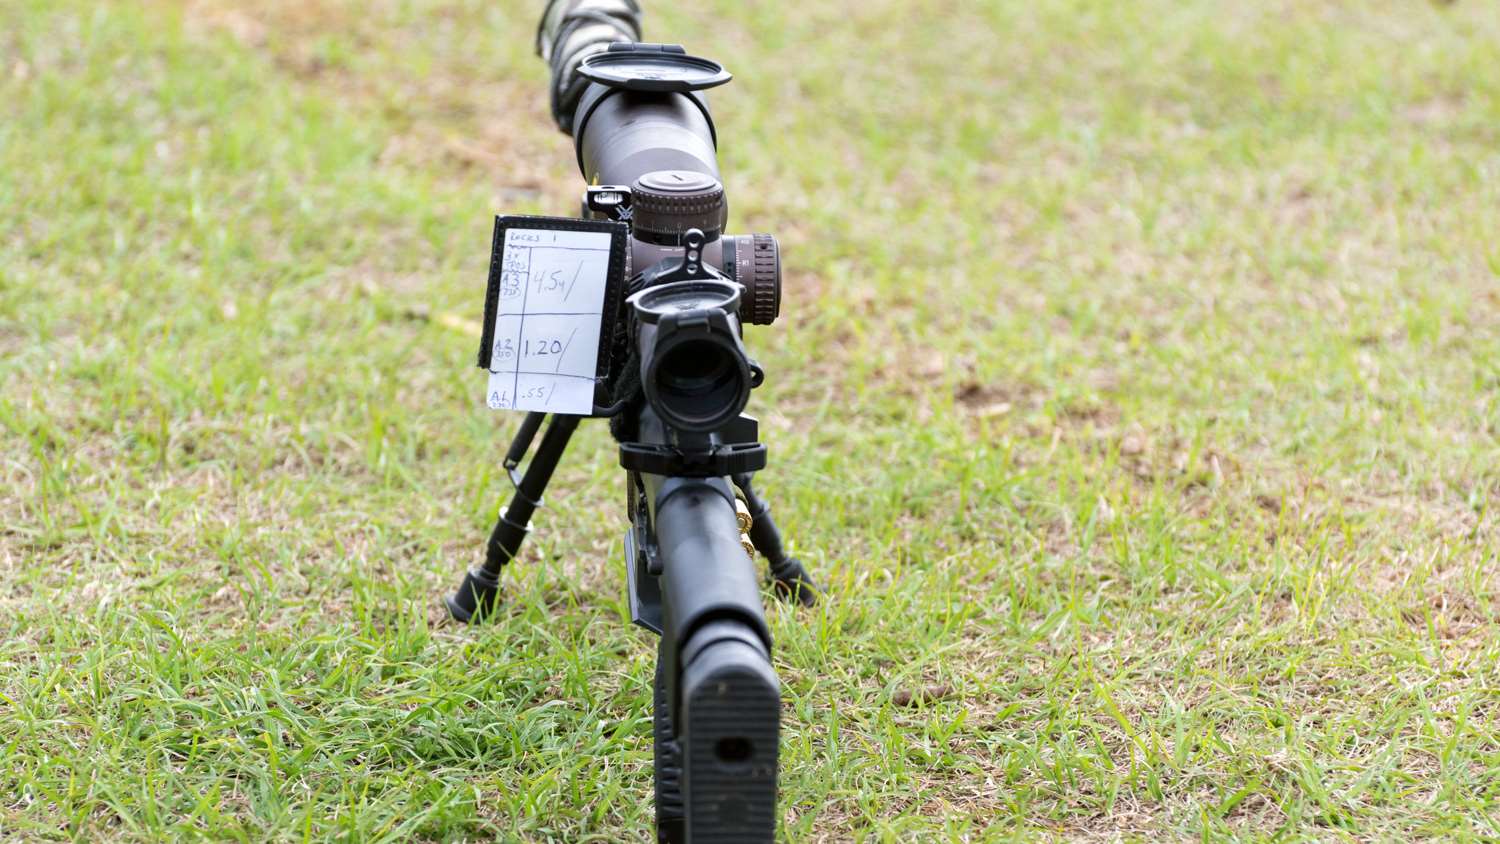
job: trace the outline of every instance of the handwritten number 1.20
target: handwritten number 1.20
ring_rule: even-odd
[[[523,340],[523,356],[538,356],[557,355],[563,353],[564,345],[560,339],[543,340]]]
[[[567,346],[560,338],[541,338],[521,341],[521,351],[522,357],[539,357],[560,355],[566,350]],[[502,338],[495,341],[493,348],[493,360],[498,361],[510,361],[516,354],[516,338]]]

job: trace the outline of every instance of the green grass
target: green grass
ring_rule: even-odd
[[[734,230],[778,232],[789,272],[782,321],[747,338],[771,376],[753,400],[773,452],[762,486],[831,597],[811,612],[770,605],[785,699],[781,802],[786,840],[1178,839],[1384,840],[1500,838],[1500,244],[1500,10],[1490,3],[1275,2],[979,3],[927,0],[779,3],[648,2],[648,35],[724,59],[738,79],[714,96]],[[580,187],[567,140],[549,127],[542,64],[529,53],[536,4],[516,0],[97,3],[13,0],[0,6],[0,840],[646,840],[650,831],[649,690],[655,641],[623,618],[621,474],[603,425],[584,426],[522,560],[507,571],[505,617],[476,630],[446,622],[439,597],[475,559],[505,487],[498,461],[515,419],[485,411],[472,354],[493,213],[569,213]]]

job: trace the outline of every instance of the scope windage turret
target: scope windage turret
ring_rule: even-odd
[[[759,382],[741,342],[739,325],[740,289],[732,282],[706,279],[666,283],[640,291],[627,301],[638,317],[637,341],[641,359],[641,382],[646,399],[668,427],[682,432],[707,432],[717,430],[738,416],[748,402],[750,390]]]

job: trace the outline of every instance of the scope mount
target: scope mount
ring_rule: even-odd
[[[631,471],[663,476],[702,477],[731,476],[760,471],[767,465],[767,449],[763,443],[743,443],[719,445],[700,450],[636,442],[621,442],[619,446],[619,461],[622,468]]]
[[[637,92],[686,93],[711,88],[729,82],[733,76],[718,62],[687,54],[681,45],[631,42],[614,42],[606,50],[588,55],[578,68],[579,75],[610,88]]]
[[[619,463],[628,471],[665,476],[700,477],[736,476],[763,469],[767,461],[767,447],[759,441],[759,426],[756,418],[742,414],[715,434],[677,437],[675,443],[620,442]]]
[[[671,256],[639,272],[630,282],[629,288],[632,293],[648,288],[681,281],[700,280],[710,280],[737,283],[713,265],[702,261],[702,249],[706,242],[705,234],[700,230],[695,228],[686,231],[680,238],[680,244],[683,249],[681,256]]]

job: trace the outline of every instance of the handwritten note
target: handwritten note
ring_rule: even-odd
[[[506,230],[488,380],[487,403],[490,408],[586,415],[592,411],[602,315],[609,274],[611,234],[599,232],[515,228]]]

